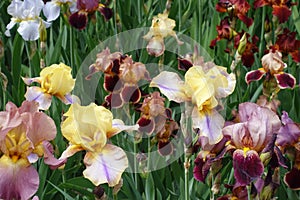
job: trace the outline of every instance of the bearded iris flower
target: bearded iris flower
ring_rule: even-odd
[[[168,12],[164,12],[163,14],[157,14],[159,15],[153,17],[152,24],[150,30],[144,37],[145,40],[149,41],[148,45],[147,46],[147,52],[151,55],[155,55],[153,56],[157,57],[163,54],[165,50],[164,42],[164,38],[168,36],[171,36],[175,38],[178,44],[183,44],[183,42],[179,40],[174,30],[173,30],[176,25],[175,20],[168,18]]]
[[[70,67],[62,63],[58,64],[54,64],[50,66],[43,69],[40,73],[40,77],[30,78],[23,78],[23,81],[28,85],[34,82],[40,83],[40,87],[36,86],[28,87],[25,96],[27,101],[38,101],[40,109],[46,110],[50,107],[51,103],[52,96],[56,96],[58,98],[66,104],[74,103],[74,96],[70,95],[70,93],[73,89],[75,84],[75,79],[72,78],[71,71]]]
[[[1,176],[0,183],[0,199],[18,199],[27,200],[38,190],[39,182],[39,174],[31,164],[36,162],[40,157],[44,157],[44,162],[49,165],[52,169],[56,168],[65,163],[65,159],[57,160],[53,155],[53,148],[49,141],[53,140],[56,135],[56,127],[54,121],[44,113],[38,111],[38,103],[25,101],[19,109],[14,104],[10,102],[6,104],[6,111],[0,112],[0,172]]]
[[[247,102],[239,105],[239,114],[238,116],[239,122],[225,127],[223,128],[223,132],[224,136],[230,140],[230,144],[235,148],[233,155],[233,159],[234,175],[238,184],[243,185],[248,185],[253,181],[261,176],[264,170],[264,166],[259,156],[259,155],[266,146],[272,139],[273,134],[277,134],[281,126],[281,123],[277,115],[272,111],[267,108],[261,107],[256,104]]]
[[[67,113],[63,114],[66,118],[62,123],[61,128],[63,136],[68,140],[70,144],[66,150],[62,154],[61,159],[67,158],[80,151],[86,151],[84,162],[86,168],[83,172],[84,177],[90,180],[93,184],[97,186],[104,183],[108,183],[109,186],[114,186],[119,183],[122,174],[128,166],[128,161],[125,152],[119,147],[108,143],[109,138],[123,130],[130,130],[137,129],[137,126],[125,126],[121,120],[113,119],[112,113],[104,107],[92,103],[87,106],[81,106],[76,103],[71,105]]]
[[[185,75],[185,82],[176,73],[164,71],[154,78],[150,84],[150,87],[158,87],[163,94],[169,99],[178,103],[187,102],[192,102],[194,107],[192,112],[193,128],[200,130],[200,136],[204,136],[208,138],[209,144],[217,144],[222,138],[222,129],[224,124],[224,120],[217,110],[219,104],[218,99],[225,97],[232,93],[235,87],[236,80],[234,74],[229,74],[226,72],[226,68],[213,65],[209,68],[203,69],[202,66],[194,66],[188,69]]]
[[[259,68],[258,70],[254,70],[247,73],[245,77],[247,84],[251,83],[249,82],[260,80],[265,74],[266,76],[266,81],[270,81],[274,78],[276,79],[277,85],[280,89],[293,88],[295,87],[296,81],[294,77],[290,74],[283,72],[284,68],[288,67],[287,66],[282,60],[282,55],[279,51],[275,50],[275,51],[271,50],[268,54],[264,55],[261,60],[263,68]]]
[[[7,31],[6,29],[5,35],[10,37],[10,30],[19,22],[19,26],[17,30],[24,40],[29,41],[33,41],[39,39],[40,35],[40,28],[45,27],[47,28],[51,25],[40,18],[40,13],[44,6],[44,4],[42,0],[26,0],[22,1],[18,0],[13,0],[9,6],[8,5],[7,11],[12,17],[10,22],[6,27]]]

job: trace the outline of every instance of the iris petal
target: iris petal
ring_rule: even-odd
[[[98,186],[99,184],[106,183],[110,186],[114,186],[120,182],[121,176],[124,171],[128,166],[128,161],[125,153],[122,149],[118,147],[113,145],[107,144],[102,150],[101,152],[88,152],[85,157],[84,161],[86,168],[83,173],[85,177],[89,179],[94,185]]]
[[[248,84],[253,81],[257,81],[261,79],[265,73],[266,72],[262,69],[257,69],[259,70],[254,70],[247,73],[245,77],[245,79],[247,83]]]
[[[274,75],[277,81],[278,85],[281,89],[290,88],[294,88],[294,87],[296,83],[296,79],[290,74],[286,73],[282,73],[280,74],[276,74]]]
[[[247,185],[251,183],[254,180],[260,177],[264,171],[264,167],[261,161],[257,152],[253,150],[248,150],[250,151],[244,152],[243,150],[237,149],[233,154],[233,160],[234,176],[239,184],[243,185]]]
[[[25,96],[26,100],[31,101],[35,101],[39,103],[39,108],[45,110],[46,110],[50,107],[52,98],[53,97],[49,94],[43,93],[43,90],[41,88],[34,86],[32,87],[28,87]]]

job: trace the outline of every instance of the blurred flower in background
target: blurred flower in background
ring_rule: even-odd
[[[46,2],[46,3],[43,9],[43,12],[45,16],[46,17],[48,22],[50,22],[56,20],[59,16],[61,11],[61,7],[64,6],[70,7],[69,8],[70,12],[73,13],[77,11],[76,4],[76,0],[54,0]]]

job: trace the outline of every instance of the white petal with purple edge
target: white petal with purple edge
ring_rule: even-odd
[[[122,174],[128,166],[128,161],[127,157],[125,153],[122,149],[118,147],[113,145],[108,144],[99,152],[88,152],[85,157],[84,161],[86,168],[83,173],[84,177],[89,179],[93,184],[97,186],[104,183],[108,183],[110,187],[114,186],[119,183]]]

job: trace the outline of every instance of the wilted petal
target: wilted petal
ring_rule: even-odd
[[[223,137],[222,131],[225,121],[221,115],[215,110],[214,109],[210,111],[206,112],[200,112],[195,108],[194,107],[192,114],[193,128],[199,128],[200,130],[200,136],[204,136],[208,138],[209,144],[215,144],[221,141]]]
[[[179,103],[186,101],[190,100],[189,99],[186,95],[184,91],[184,81],[182,81],[178,74],[173,72],[162,71],[158,76],[157,76],[153,78],[151,84],[150,82],[150,87],[158,87],[160,90],[168,99],[176,102]]]
[[[18,29],[17,30],[18,32],[22,37],[25,41],[34,41],[38,39],[39,37],[39,27],[40,21],[38,20],[30,20],[26,21],[22,21],[20,24]]]
[[[264,171],[264,167],[261,161],[257,152],[252,150],[245,152],[243,150],[237,149],[233,154],[233,161],[234,175],[238,183],[242,185],[247,185],[251,183],[254,180],[260,177]]]
[[[282,73],[280,74],[274,74],[275,77],[277,81],[278,85],[281,89],[291,88],[295,88],[294,87],[296,83],[296,79],[290,74],[286,73]]]
[[[46,17],[48,22],[50,21],[54,21],[55,20],[59,17],[60,13],[60,6],[56,3],[58,2],[52,1],[46,3],[43,9],[43,12],[45,16]]]
[[[247,83],[248,84],[253,81],[257,81],[261,79],[266,72],[261,68],[261,69],[251,71],[246,74],[245,79]]]
[[[43,90],[41,88],[34,86],[32,87],[28,87],[26,92],[25,97],[27,101],[35,101],[39,103],[39,108],[43,110],[47,110],[50,106],[51,104],[52,96],[49,94],[43,93]]]
[[[88,178],[94,185],[98,186],[99,184],[108,183],[109,186],[114,186],[120,182],[121,176],[124,171],[128,166],[128,161],[125,153],[122,149],[118,147],[113,145],[108,144],[99,152],[88,152],[84,158],[84,162],[87,168],[83,171],[84,177]]]
[[[39,183],[39,176],[36,170],[33,166],[28,166],[24,164],[22,160],[17,161],[17,163],[14,162],[9,158],[3,155],[0,160],[0,172],[1,176],[0,183],[0,199],[28,199],[35,194],[38,189]]]

